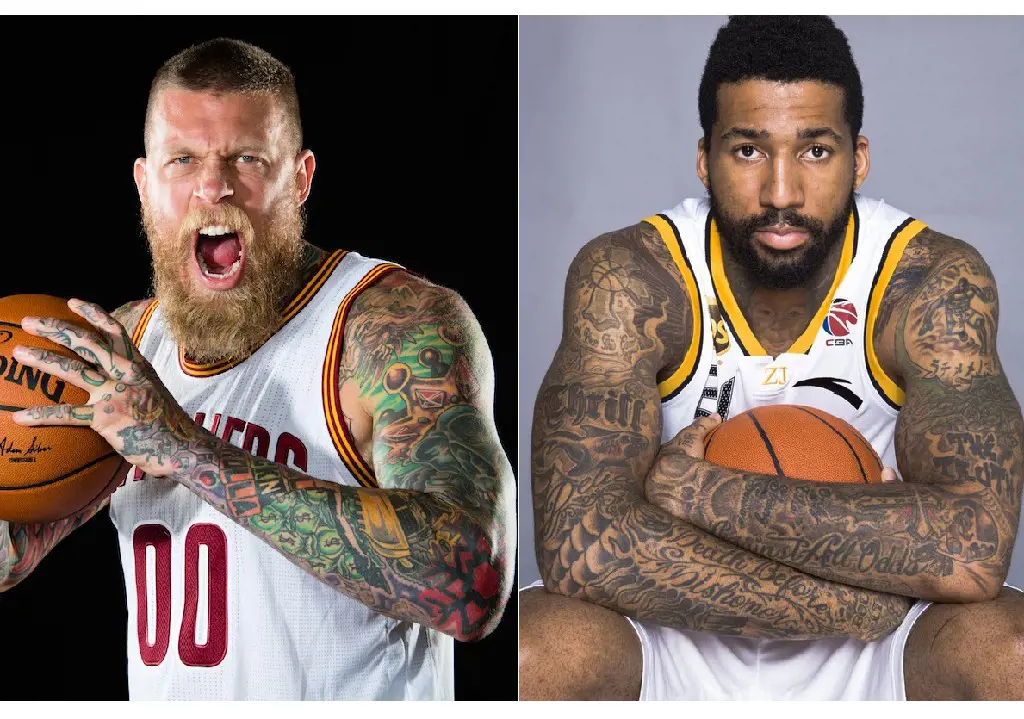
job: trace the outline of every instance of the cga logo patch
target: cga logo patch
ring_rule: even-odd
[[[858,320],[857,312],[854,304],[846,300],[836,298],[833,302],[825,319],[822,326],[823,330],[834,337],[844,337],[850,333],[852,325],[856,324]]]

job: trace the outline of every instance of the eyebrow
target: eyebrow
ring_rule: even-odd
[[[747,127],[732,127],[720,136],[722,141],[733,139],[764,140],[770,139],[770,133],[765,129],[758,130]],[[797,132],[797,138],[803,140],[827,137],[838,143],[842,142],[841,136],[831,128],[827,127],[804,128]]]
[[[830,127],[817,127],[800,130],[797,134],[798,139],[815,139],[825,137],[829,138],[838,143],[842,143],[842,137]]]
[[[232,149],[233,154],[245,154],[249,153],[264,154],[268,154],[268,149],[261,145],[253,143],[247,143]],[[175,145],[162,152],[166,155],[175,157],[195,154],[194,148],[189,148],[183,145]]]
[[[762,140],[767,139],[771,136],[767,130],[756,130],[752,128],[737,127],[733,127],[721,135],[721,140],[738,139]]]

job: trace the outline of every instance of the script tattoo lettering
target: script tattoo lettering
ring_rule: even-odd
[[[662,425],[657,382],[673,372],[686,352],[692,327],[685,287],[655,230],[644,224],[596,238],[581,251],[568,272],[562,341],[537,397],[532,434],[532,469],[537,557],[547,590],[596,603],[621,613],[668,626],[747,636],[802,638],[837,635],[879,638],[898,626],[910,604],[903,598],[847,586],[811,576],[721,540],[645,501],[642,482],[659,453]]]

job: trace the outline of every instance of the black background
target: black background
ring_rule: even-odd
[[[131,163],[143,153],[142,135],[149,82],[162,61],[190,44],[218,36],[236,37],[264,47],[293,70],[299,94],[306,145],[318,157],[309,203],[307,239],[324,249],[344,248],[399,263],[457,291],[466,299],[482,326],[493,356],[496,380],[495,409],[499,434],[509,459],[516,467],[517,365],[517,23],[515,17],[95,17],[5,17],[0,63],[4,70],[0,127],[5,143],[0,294],[41,293],[89,299],[110,310],[127,301],[148,297],[151,279],[149,257],[141,231]],[[0,671],[3,699],[127,699],[125,593],[115,532],[105,511],[63,541],[28,579],[0,597]],[[494,634],[475,644],[456,643],[456,698],[516,699],[516,592]]]

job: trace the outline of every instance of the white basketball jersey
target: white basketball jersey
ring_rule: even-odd
[[[425,626],[383,616],[332,588],[290,562],[282,553],[175,482],[132,472],[111,498],[110,514],[118,533],[127,592],[129,691],[132,699],[267,700],[402,699],[453,699],[453,639]],[[284,314],[281,328],[244,361],[201,366],[188,361],[168,333],[158,303],[150,304],[132,338],[180,405],[206,429],[237,446],[320,479],[350,486],[375,486],[372,470],[357,453],[341,414],[336,380],[344,321],[357,293],[399,266],[337,250],[328,256],[313,279],[296,295]],[[296,542],[316,543],[297,518],[277,518],[291,529]]]
[[[694,341],[680,367],[658,386],[662,398],[663,442],[667,442],[696,418],[717,411],[726,419],[753,407],[777,404],[811,405],[851,423],[872,445],[886,466],[895,468],[894,431],[898,411],[904,400],[903,392],[880,368],[871,339],[881,299],[906,244],[926,226],[884,202],[857,196],[846,230],[840,264],[830,291],[802,336],[785,352],[773,359],[758,342],[738,306],[723,269],[720,237],[706,200],[688,199],[668,211],[645,219],[661,234],[689,290],[694,313]]]

